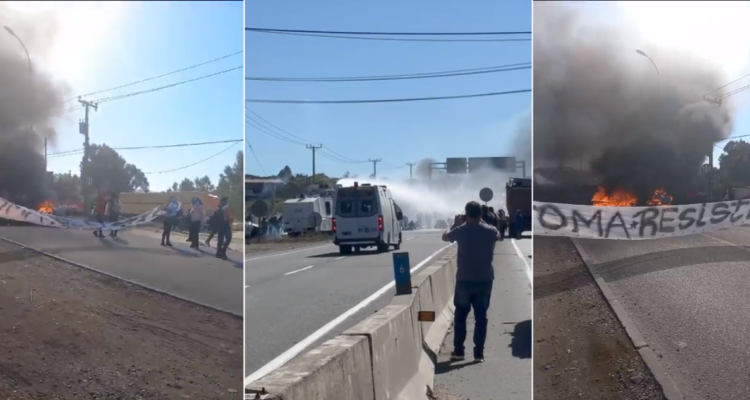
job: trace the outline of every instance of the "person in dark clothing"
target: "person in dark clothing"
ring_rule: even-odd
[[[220,210],[218,229],[218,240],[216,257],[226,260],[227,258],[226,252],[232,239],[232,228],[233,218],[228,203],[228,198],[225,197],[221,199],[219,210]]]
[[[212,239],[218,232],[218,225],[220,221],[220,208],[218,208],[210,215],[208,222],[210,229],[211,230],[208,237],[205,242],[206,246],[210,248],[210,243]]]
[[[517,240],[521,240],[523,221],[523,216],[521,210],[517,210],[515,216],[514,220],[516,228],[515,231],[515,235]]]
[[[443,233],[442,241],[457,243],[457,268],[456,285],[454,295],[455,316],[454,325],[454,350],[451,354],[451,360],[457,361],[465,359],[464,344],[467,334],[466,323],[469,312],[473,309],[475,318],[474,343],[474,357],[476,361],[484,362],[484,345],[486,340],[488,323],[487,312],[489,307],[494,278],[493,258],[495,246],[499,233],[496,228],[482,221],[482,208],[478,203],[473,201],[466,204],[465,209],[465,215],[457,215],[451,228]]]
[[[508,225],[507,218],[505,214],[504,210],[499,210],[498,213],[498,227],[500,235],[499,240],[502,241],[504,240],[506,229],[507,231]]]
[[[496,222],[494,214],[489,211],[489,209],[486,205],[482,205],[481,208],[481,220],[487,224],[491,226],[496,226]]]

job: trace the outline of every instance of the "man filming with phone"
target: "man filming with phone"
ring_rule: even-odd
[[[465,214],[456,216],[452,227],[443,233],[442,241],[457,243],[457,267],[456,286],[454,296],[455,315],[454,328],[454,350],[451,354],[451,361],[465,360],[464,344],[467,333],[466,323],[469,313],[473,307],[475,317],[474,344],[474,359],[479,362],[484,362],[484,346],[486,341],[488,320],[487,316],[493,284],[494,276],[493,258],[495,245],[500,235],[496,228],[482,221],[482,208],[479,203],[472,201],[465,205]]]

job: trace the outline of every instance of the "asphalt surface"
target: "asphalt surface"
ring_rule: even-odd
[[[9,226],[0,228],[0,237],[9,239],[35,249],[44,251],[77,263],[171,294],[215,308],[242,315],[243,309],[243,295],[240,284],[243,274],[243,254],[235,251],[228,251],[229,261],[214,258],[215,249],[203,247],[198,250],[190,249],[185,236],[172,235],[173,248],[160,247],[160,235],[146,230],[133,229],[121,231],[118,239],[94,237],[91,231],[68,230],[40,227]]]
[[[435,390],[438,394],[438,399],[509,399],[526,400],[532,398],[532,296],[531,281],[529,276],[532,241],[527,239],[515,242],[518,249],[514,248],[512,240],[497,242],[494,259],[495,273],[491,303],[488,313],[488,333],[485,345],[485,362],[480,364],[475,363],[472,357],[474,322],[472,314],[467,324],[466,362],[449,362],[449,356],[453,348],[453,330],[448,334],[443,343],[436,367]],[[522,259],[522,255],[527,260],[525,265]]]
[[[584,240],[578,241],[595,260],[595,268],[600,272],[647,342],[653,349],[687,399],[745,399],[750,391],[750,345],[750,228],[734,228],[727,230],[669,239],[632,241]]]
[[[297,344],[376,292],[393,281],[392,251],[379,254],[371,251],[364,251],[359,255],[340,256],[337,246],[326,244],[288,251],[254,255],[246,259],[245,291],[246,295],[245,332],[245,375],[250,376]],[[404,231],[404,239],[400,251],[409,253],[412,268],[448,244],[440,240],[441,231]],[[396,292],[392,288],[313,342],[307,349],[314,347],[344,331],[388,304]]]

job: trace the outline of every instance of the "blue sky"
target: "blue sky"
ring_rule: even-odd
[[[386,104],[329,105],[247,104],[250,109],[278,127],[354,160],[383,159],[378,166],[378,177],[408,177],[409,169],[404,164],[426,158],[441,160],[448,157],[497,156],[509,155],[518,120],[530,113],[531,93],[472,99]],[[246,76],[313,77],[368,76],[443,71],[531,62],[531,42],[445,43],[370,41],[318,38],[246,32]],[[246,26],[267,28],[354,31],[444,32],[471,31],[531,31],[531,2],[522,0],[502,1],[480,0],[470,4],[450,1],[358,2],[341,0],[318,2],[300,0],[274,1],[248,0],[245,6]],[[405,98],[468,94],[531,89],[531,69],[517,71],[458,77],[393,81],[331,83],[245,82],[246,98],[315,100]],[[246,124],[246,139],[254,148],[261,165],[249,153],[245,159],[245,172],[253,174],[275,174],[287,164],[295,172],[311,173],[311,152],[304,147],[275,139]],[[363,176],[372,174],[372,163],[340,163],[318,153],[317,172],[339,177],[346,171]]]
[[[88,5],[88,21],[73,21],[80,12],[62,16],[57,57],[36,58],[35,51],[41,52],[41,47],[27,46],[35,63],[71,88],[71,97],[104,89],[166,73],[243,50],[243,2],[189,2],[95,3]],[[92,143],[109,145],[113,147],[174,144],[243,138],[242,68],[222,75],[164,90],[101,104],[97,113],[92,111],[90,135]],[[162,171],[182,167],[219,152],[230,144],[217,144],[189,148],[124,151],[120,154],[145,172]],[[236,152],[244,147],[240,144],[205,163],[170,173],[148,175],[152,192],[166,190],[174,181],[206,175],[216,184],[223,167],[234,162]],[[166,77],[89,97],[92,100],[154,88],[241,66],[242,53],[227,59]],[[83,136],[78,133],[78,119],[84,116],[83,110],[77,110],[57,122],[58,139],[48,150],[53,153],[82,148]],[[56,172],[78,171],[81,155],[67,157],[50,157],[49,168]],[[93,21],[100,21],[95,31],[84,34],[75,30],[81,25],[90,29]],[[64,2],[52,5],[61,8],[68,7]]]

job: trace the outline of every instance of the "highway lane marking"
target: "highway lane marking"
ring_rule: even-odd
[[[300,249],[292,251],[278,253],[274,253],[262,256],[251,258],[246,258],[245,261],[251,261],[287,255],[317,249],[324,248],[329,246],[333,246],[333,244],[328,244],[320,246],[312,247],[307,247]]]
[[[516,244],[515,239],[511,239],[511,242],[516,251],[517,254],[522,261],[526,267],[526,272],[530,282],[533,287],[533,274],[531,266],[530,266],[526,260],[526,256],[524,255]],[[532,246],[533,248],[533,243]]]
[[[409,241],[415,239],[415,237],[407,237],[405,240],[405,241]]]
[[[389,290],[395,286],[395,281],[392,281],[361,302],[339,316],[271,361],[245,378],[244,383],[245,387],[285,364],[315,342],[328,333],[347,319],[361,310],[384,294]],[[430,255],[410,270],[412,274],[423,267],[429,262],[443,251],[453,245],[453,243],[444,246]]]
[[[343,256],[341,257],[335,258],[335,260],[341,260],[347,257]]]
[[[314,267],[314,265],[311,265],[300,269],[289,272],[284,274],[285,276],[290,275],[303,271],[310,269]]]

